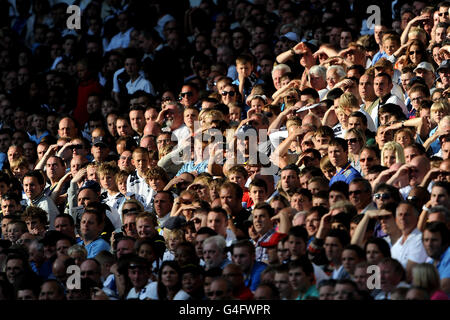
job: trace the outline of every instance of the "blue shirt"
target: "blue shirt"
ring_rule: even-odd
[[[330,186],[335,182],[339,181],[343,181],[348,184],[350,184],[353,179],[361,177],[360,173],[350,165],[350,161],[347,165],[333,176],[329,183],[329,187]]]
[[[436,266],[440,276],[440,279],[450,278],[450,245],[442,255],[439,262]],[[430,259],[430,263],[434,263],[434,259]]]
[[[259,261],[256,261],[252,269],[250,274],[245,280],[245,284],[251,291],[255,291],[259,285],[261,273],[267,268],[267,264],[264,263]]]
[[[108,251],[110,250],[110,246],[104,239],[100,238],[99,238],[85,246],[83,241],[82,240],[80,244],[84,246],[87,251],[87,258],[93,258],[100,252],[104,250]]]

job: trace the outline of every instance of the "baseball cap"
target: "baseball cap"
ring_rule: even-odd
[[[108,145],[105,138],[101,136],[94,138],[93,145],[95,146],[99,146],[108,147]]]
[[[441,70],[445,69],[449,69],[450,67],[450,60],[444,60],[444,62],[443,60],[437,70],[438,73]]]
[[[273,234],[268,241],[264,242],[261,243],[261,246],[264,247],[273,247],[278,245],[279,241],[280,241],[288,235],[284,233],[279,233],[277,232]]]
[[[418,69],[422,69],[433,72],[434,73],[435,71],[433,66],[428,62],[420,62],[414,70],[415,73]]]
[[[280,37],[281,39],[286,38],[291,41],[298,42],[299,42],[299,38],[297,34],[293,32],[287,32],[287,33],[283,35]]]

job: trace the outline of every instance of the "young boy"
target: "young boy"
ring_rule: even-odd
[[[115,178],[119,171],[118,168],[114,162],[103,162],[98,168],[98,175],[100,180],[100,184],[102,188],[106,190],[102,195],[103,199],[102,202],[108,205],[115,218],[117,216],[120,220],[119,209],[122,206],[126,199],[124,195],[120,193]]]
[[[399,49],[401,44],[400,40],[400,36],[393,34],[388,33],[390,34],[385,34],[382,39],[382,43],[383,49],[388,56],[392,55]]]
[[[257,204],[265,202],[267,195],[268,190],[267,189],[267,185],[265,181],[261,179],[255,178],[257,179],[253,179],[249,186],[249,195],[251,200],[250,207],[248,203],[247,204],[247,208],[252,207]]]
[[[251,199],[249,195],[248,189],[245,186],[246,183],[248,178],[248,174],[244,167],[240,165],[238,165],[231,167],[228,171],[227,176],[228,180],[237,184],[241,187],[243,191],[242,204],[244,208],[248,208],[251,207],[252,200]]]
[[[46,231],[46,227],[48,223],[47,214],[44,210],[38,207],[32,206],[27,207],[22,216],[22,221],[24,221],[27,227],[29,233],[38,236],[44,236]]]
[[[23,234],[28,231],[25,222],[18,220],[14,220],[10,222],[9,221],[7,228],[7,239],[11,241],[13,245],[14,244],[19,240],[22,235]]]
[[[239,91],[243,98],[244,102],[250,94],[252,89],[255,85],[265,83],[260,79],[256,75],[253,71],[254,67],[254,62],[252,57],[244,54],[237,57],[236,62],[236,69],[238,74],[238,78],[232,84],[239,86]]]
[[[149,153],[146,148],[138,147],[133,151],[131,163],[137,169],[131,173],[127,179],[127,192],[142,196],[145,200],[150,194],[150,188],[146,181],[146,175],[149,168],[149,161],[150,163]]]
[[[46,129],[46,119],[45,115],[35,113],[37,114],[33,114],[32,119],[32,121],[31,125],[33,129],[33,133],[28,133],[30,139],[38,144],[41,142],[42,138],[48,135],[49,135],[49,133]]]

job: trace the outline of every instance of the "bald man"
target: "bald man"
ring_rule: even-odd
[[[66,117],[61,119],[58,125],[58,133],[59,137],[64,138],[68,138],[72,139],[76,138],[78,134],[78,130],[74,121],[74,120],[68,117]]]

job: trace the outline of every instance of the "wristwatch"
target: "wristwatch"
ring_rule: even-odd
[[[422,210],[428,212],[430,211],[430,209],[424,205],[423,204]]]
[[[291,47],[290,51],[292,55],[295,55],[296,54],[294,49],[292,48]]]

